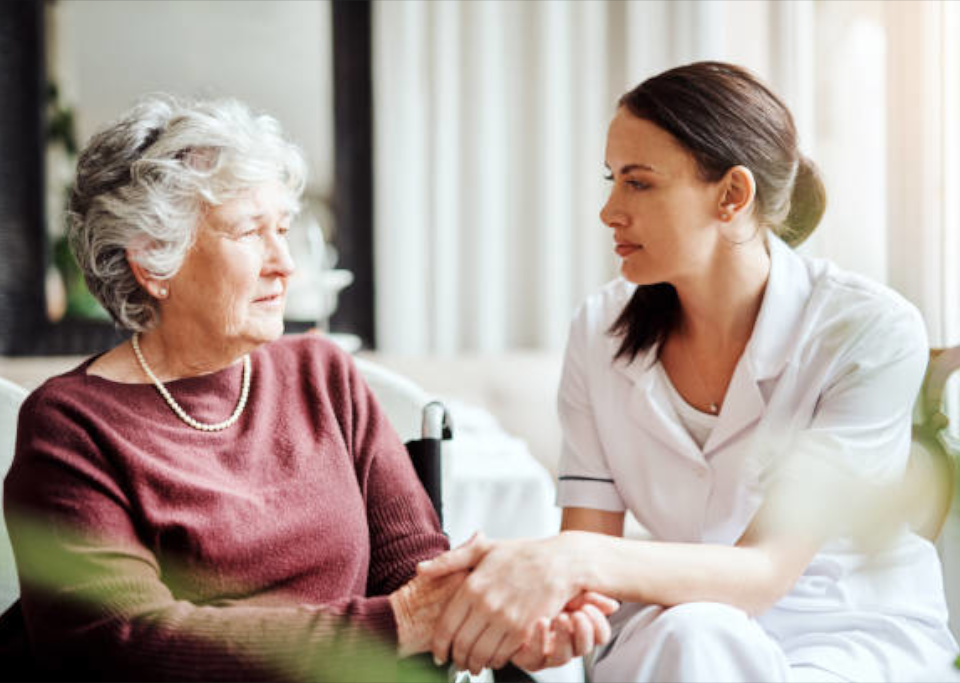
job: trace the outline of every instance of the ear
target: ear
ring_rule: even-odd
[[[139,284],[155,299],[166,299],[169,295],[169,287],[167,282],[157,278],[137,261],[136,253],[130,249],[126,249],[126,259],[131,270]]]
[[[754,177],[750,169],[741,165],[730,168],[719,182],[720,192],[720,198],[718,208],[718,218],[723,222],[730,222],[740,215],[751,210],[756,191],[756,186]]]

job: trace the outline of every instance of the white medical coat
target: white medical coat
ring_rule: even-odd
[[[656,372],[656,347],[630,361],[613,359],[621,339],[607,333],[636,287],[618,278],[582,304],[571,326],[558,400],[564,445],[559,468],[558,505],[612,511],[630,510],[657,541],[735,544],[756,513],[775,478],[805,475],[804,441],[819,445],[817,457],[832,459],[839,468],[876,483],[895,480],[904,472],[909,454],[912,406],[922,380],[928,353],[924,324],[916,308],[891,290],[822,261],[801,257],[772,234],[769,238],[771,269],[761,308],[750,339],[731,380],[716,426],[701,450],[671,407],[663,373]],[[882,552],[866,555],[847,537],[825,544],[789,594],[759,620],[770,634],[788,644],[792,663],[813,663],[852,678],[904,678],[913,675],[916,662],[874,662],[870,653],[890,638],[914,646],[923,657],[955,657],[956,645],[948,632],[941,567],[933,545],[902,527]],[[842,515],[842,497],[825,490],[823,503]],[[840,641],[816,637],[821,630],[841,634]],[[857,643],[844,644],[855,631]]]

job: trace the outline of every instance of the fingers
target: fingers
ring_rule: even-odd
[[[594,634],[594,647],[605,644],[609,641],[612,632],[610,624],[605,615],[592,604],[584,605],[582,612],[589,618],[592,623]]]
[[[459,590],[452,596],[435,625],[433,636],[431,640],[430,647],[435,662],[439,665],[447,662],[450,656],[450,648],[455,636],[468,617],[470,609],[469,601],[465,600],[463,596],[463,585]]]
[[[551,637],[550,620],[543,616],[536,622],[531,640],[522,647],[512,656],[511,660],[516,666],[529,671],[536,671],[543,667],[546,656],[548,644],[552,642]],[[491,668],[500,669],[505,663],[491,662]]]
[[[494,659],[501,643],[504,639],[503,633],[492,625],[485,629],[471,649],[467,658],[467,669],[476,676],[486,667],[499,668],[503,663],[495,663]],[[505,662],[507,658],[503,657],[501,661]]]
[[[525,648],[533,648],[538,664],[543,655],[543,648],[550,621],[547,617],[538,618],[531,628],[525,630],[519,634],[512,634],[507,631],[489,661],[488,666],[493,669],[498,669],[504,666],[516,653]]]
[[[544,646],[543,653],[545,662],[554,653],[557,647],[557,631],[549,621],[546,625],[546,631],[544,637]]]
[[[589,617],[582,611],[577,611],[570,616],[573,623],[573,656],[581,656],[591,651],[594,645],[594,626]]]
[[[572,641],[573,625],[568,613],[561,613],[552,621],[552,629],[554,637],[554,641],[550,653],[546,658],[544,664],[545,668],[550,668],[560,666],[573,658],[573,646]]]
[[[474,671],[470,666],[470,655],[472,651],[488,629],[487,624],[482,620],[477,618],[472,612],[457,632],[454,638],[451,651],[451,659],[459,669],[468,669],[475,674],[481,670],[485,661]],[[495,643],[499,643],[499,634],[490,634],[497,639]]]
[[[620,603],[614,599],[593,591],[584,591],[576,596],[567,603],[565,607],[567,611],[575,611],[587,604],[591,604],[598,608],[603,615],[608,616],[619,609]]]
[[[585,604],[594,605],[604,616],[609,616],[618,610],[620,606],[619,601],[602,594],[592,591],[587,591],[583,593]]]
[[[492,543],[480,532],[476,532],[469,540],[460,546],[431,560],[422,562],[417,565],[417,571],[418,575],[437,577],[456,572],[469,570],[476,566],[492,547]]]

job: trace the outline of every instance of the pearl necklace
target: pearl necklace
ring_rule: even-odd
[[[215,424],[203,423],[190,416],[176,401],[150,368],[146,362],[139,345],[139,333],[134,333],[131,339],[132,347],[139,363],[146,376],[151,380],[162,397],[175,414],[188,425],[198,430],[208,432],[221,431],[231,426],[238,420],[246,405],[249,394],[251,371],[251,363],[249,355],[243,355],[243,371],[241,397],[232,415],[224,421]]]

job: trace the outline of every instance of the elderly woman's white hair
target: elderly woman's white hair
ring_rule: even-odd
[[[176,274],[192,244],[205,207],[218,205],[248,189],[270,181],[279,181],[290,189],[292,210],[304,189],[306,165],[301,151],[283,137],[279,124],[271,116],[257,115],[237,100],[191,101],[162,95],[148,97],[92,137],[80,155],[67,218],[70,243],[90,291],[122,327],[141,332],[157,324],[159,312],[157,302],[137,282],[127,261],[127,250],[148,271],[160,280]]]

